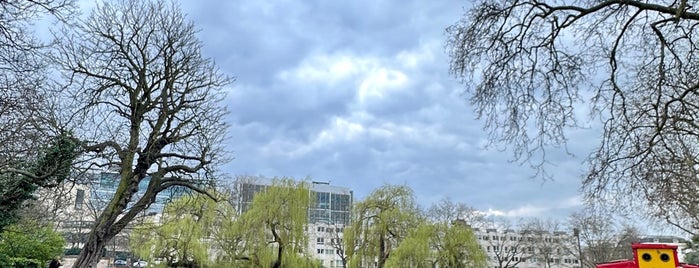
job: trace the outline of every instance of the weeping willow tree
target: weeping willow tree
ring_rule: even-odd
[[[404,239],[387,260],[386,267],[405,267],[426,268],[439,267],[462,268],[485,268],[487,264],[486,260],[486,256],[471,229],[462,224],[436,223],[424,222],[414,229],[410,231],[409,235]]]
[[[272,185],[265,188],[254,197],[250,208],[241,215],[239,228],[242,232],[241,237],[244,242],[244,251],[247,256],[247,264],[251,267],[270,267],[274,268],[287,267],[320,267],[319,263],[311,258],[310,252],[306,252],[308,244],[305,229],[308,223],[308,210],[311,204],[311,196],[308,183],[304,182],[296,182],[291,179],[290,178],[275,179]]]
[[[359,267],[376,264],[380,268],[385,267],[386,261],[390,258],[393,251],[409,234],[410,230],[418,226],[423,219],[416,205],[412,190],[406,186],[385,185],[371,193],[364,201],[355,204],[351,223],[349,227],[345,228],[345,249],[348,256],[350,256],[349,267]]]
[[[148,259],[162,258],[167,265],[172,266],[197,267],[208,267],[212,265],[210,255],[211,244],[209,236],[221,221],[230,219],[219,219],[220,211],[225,211],[230,204],[226,202],[219,202],[204,195],[193,195],[181,197],[167,204],[158,223],[156,223],[151,219],[136,226],[131,236],[131,247],[138,256]]]

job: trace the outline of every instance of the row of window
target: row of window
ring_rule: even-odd
[[[555,258],[538,258],[530,257],[532,258],[520,257],[511,257],[509,261],[513,262],[524,263],[546,263],[546,262],[550,263],[559,264],[561,263],[561,259]],[[571,259],[565,258],[567,259],[563,259],[563,263],[568,264],[578,264],[580,260],[576,259]],[[494,258],[490,257],[489,258],[490,260],[494,260]]]
[[[317,250],[317,254],[322,254],[331,255],[335,254],[335,250],[333,249],[328,249],[318,248]]]
[[[486,251],[489,252],[499,252],[502,248],[502,252],[520,252],[533,253],[537,252],[542,253],[552,253],[554,252],[553,248],[538,248],[538,249],[532,246],[525,247],[521,247],[522,251],[520,251],[520,247],[515,246],[511,247],[503,246],[505,247],[497,246],[486,246]],[[555,254],[561,254],[565,251],[560,248],[556,248],[555,250]]]
[[[341,244],[343,243],[343,239],[341,238],[332,238],[328,241],[330,245],[337,244]],[[316,244],[319,245],[324,245],[325,243],[325,239],[326,238],[320,237],[316,239]]]
[[[498,236],[492,235],[494,236],[483,235],[485,236],[479,236],[478,239],[488,241],[488,240],[499,241],[523,241],[525,240],[531,242],[535,241],[535,237],[511,236]],[[543,240],[544,242],[553,243],[557,243],[561,240],[558,238],[544,237]]]
[[[335,228],[331,227],[318,226],[317,228],[317,232],[337,233],[342,233],[344,229],[345,228],[339,227]]]

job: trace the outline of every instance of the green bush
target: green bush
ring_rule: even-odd
[[[29,221],[24,221],[17,224],[7,226],[0,235],[0,267],[30,268],[33,267],[39,268],[44,266],[45,262],[63,253],[63,248],[65,241],[61,235],[48,225],[44,225]]]
[[[15,258],[10,258],[11,266],[9,267],[20,268],[38,268],[43,267],[44,262],[34,259],[29,259],[22,257],[13,257]]]

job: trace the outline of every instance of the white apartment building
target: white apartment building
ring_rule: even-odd
[[[474,228],[473,231],[479,243],[487,255],[488,267],[493,268],[580,268],[581,266],[578,256],[578,250],[575,237],[567,233],[557,231],[553,232],[538,230],[521,230],[517,231],[510,229],[483,228],[485,229]]]

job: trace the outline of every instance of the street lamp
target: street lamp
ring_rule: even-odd
[[[581,249],[580,236],[580,230],[577,228],[573,228],[574,236],[576,236],[577,240],[578,251],[579,255],[580,267],[583,267],[583,258]]]

